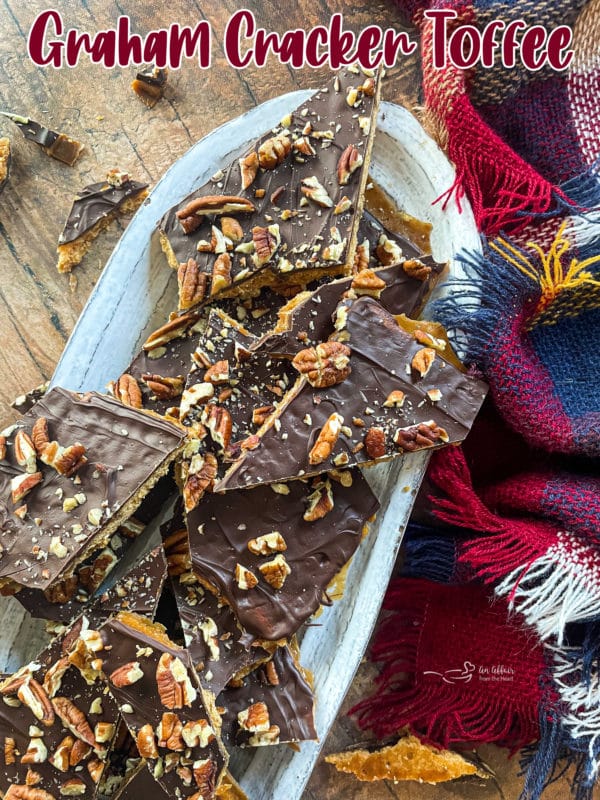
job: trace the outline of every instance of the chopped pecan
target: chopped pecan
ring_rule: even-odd
[[[101,760],[97,759],[93,759],[87,763],[87,769],[90,776],[92,780],[95,784],[98,784],[103,773],[105,764]]]
[[[252,589],[258,584],[258,580],[252,571],[237,562],[235,569],[235,579],[239,589],[246,591]]]
[[[34,473],[26,473],[13,477],[10,482],[11,492],[11,498],[14,505],[18,505],[25,496],[36,486],[42,482],[43,476],[41,472],[36,472]]]
[[[357,245],[355,255],[353,271],[356,275],[369,267],[370,255],[370,244],[367,238],[363,242]]]
[[[252,413],[252,421],[254,425],[261,426],[273,411],[275,407],[271,405],[267,405],[254,409]]]
[[[49,667],[44,676],[43,683],[43,687],[50,698],[54,697],[60,689],[62,679],[70,666],[69,660],[65,655]]]
[[[366,434],[364,441],[366,452],[369,458],[376,459],[383,457],[386,452],[386,439],[384,429],[377,427],[370,427]]]
[[[0,436],[0,461],[5,459],[7,450],[6,447],[6,437],[4,436]]]
[[[305,349],[296,354],[292,362],[293,366],[306,377],[310,384],[316,388],[328,388],[345,380],[351,372],[350,361],[351,350],[347,345],[333,341],[320,343],[315,347]]]
[[[282,552],[287,549],[287,545],[281,533],[277,531],[273,531],[250,540],[247,545],[249,551],[255,555],[268,555],[277,552]]]
[[[347,185],[352,174],[363,165],[363,158],[355,145],[349,144],[340,156],[337,167],[338,184],[343,185]]]
[[[133,685],[142,678],[144,674],[140,667],[139,662],[129,662],[120,666],[112,672],[109,678],[112,684],[118,688],[121,688]]]
[[[352,206],[352,202],[347,196],[343,196],[337,203],[334,208],[333,213],[334,215],[338,215],[343,214],[349,211]]]
[[[162,653],[157,666],[156,679],[159,694],[162,705],[171,710],[191,705],[197,696],[197,692],[192,685],[185,667],[181,660],[169,653]]]
[[[232,419],[230,413],[224,408],[215,404],[208,404],[204,409],[201,420],[208,430],[212,439],[221,449],[226,450],[230,442],[232,429]]]
[[[243,230],[239,222],[235,218],[224,216],[221,219],[221,228],[223,235],[234,243],[240,242],[244,235]]]
[[[416,280],[423,281],[427,280],[431,273],[431,267],[425,264],[418,259],[407,259],[402,263],[402,267],[405,273]]]
[[[76,739],[71,748],[69,756],[69,767],[75,767],[88,756],[91,750],[91,747],[80,739]]]
[[[114,736],[116,728],[114,723],[103,721],[99,721],[94,728],[94,735],[97,743],[104,744],[112,740]]]
[[[26,786],[37,786],[42,781],[42,777],[39,772],[34,771],[30,768],[28,768],[25,780]]]
[[[188,328],[198,319],[198,315],[194,313],[189,313],[178,317],[175,317],[152,333],[143,344],[143,350],[150,351],[164,345],[174,339],[184,335]]]
[[[173,751],[184,751],[185,745],[182,736],[182,730],[183,726],[177,715],[173,712],[164,712],[157,729],[158,746]]]
[[[210,453],[202,455],[198,454],[191,460],[184,486],[183,494],[186,511],[190,511],[197,506],[205,492],[211,489],[217,474],[218,464],[214,455]]]
[[[386,284],[372,269],[363,269],[355,275],[352,281],[351,286],[357,296],[367,295],[379,299],[381,295],[382,290],[386,288]]]
[[[237,714],[239,727],[243,730],[248,731],[253,733],[267,731],[270,726],[270,721],[268,708],[264,702],[256,702]]]
[[[209,800],[214,797],[217,770],[216,765],[211,759],[202,759],[194,762],[192,767],[194,780],[199,789],[189,800]]]
[[[259,266],[266,264],[273,256],[280,244],[280,238],[279,227],[276,223],[267,227],[256,226],[252,228],[252,235],[255,248],[255,263]]]
[[[402,250],[395,241],[382,234],[379,239],[379,241],[375,251],[375,254],[379,262],[384,266],[389,266],[401,262],[403,258]]]
[[[75,778],[71,778],[61,784],[60,791],[61,796],[65,796],[69,797],[74,796],[81,796],[85,794],[87,789],[85,782],[81,779],[76,777]]]
[[[209,195],[191,200],[187,205],[176,213],[185,234],[191,233],[199,227],[203,215],[217,215],[241,213],[252,213],[255,209],[254,204],[246,198],[229,195]]]
[[[38,456],[41,455],[49,441],[48,425],[46,417],[39,417],[33,425],[31,437]]]
[[[10,737],[6,737],[4,743],[4,757],[5,765],[9,766],[16,763],[16,743],[14,738]]]
[[[70,764],[70,758],[75,739],[71,736],[66,736],[59,744],[54,753],[50,756],[49,761],[56,769],[62,772],[66,772],[69,768]]]
[[[330,457],[337,441],[342,427],[344,423],[343,417],[334,411],[326,421],[321,430],[309,454],[309,463],[312,465],[317,465],[322,463]]]
[[[210,294],[213,296],[230,286],[232,282],[231,273],[231,256],[227,253],[223,253],[218,256],[213,265],[211,280],[211,289]]]
[[[382,406],[389,408],[394,407],[402,407],[404,403],[405,399],[405,393],[400,390],[393,390],[387,397]]]
[[[144,724],[139,730],[136,737],[136,743],[138,751],[141,757],[147,759],[158,758],[158,752],[153,729],[151,724]]]
[[[17,695],[23,704],[27,706],[35,717],[46,726],[50,726],[54,723],[55,715],[52,702],[45,690],[34,678],[29,676],[25,680],[18,690]]]
[[[13,444],[13,452],[19,466],[25,468],[27,473],[35,473],[37,468],[36,450],[30,437],[24,430],[20,429],[16,433]]]
[[[293,144],[293,149],[297,152],[306,155],[314,156],[316,152],[310,140],[307,136],[302,136],[296,140]]]
[[[242,189],[245,190],[251,186],[255,179],[258,171],[259,163],[259,158],[257,153],[253,150],[250,154],[243,158],[239,159],[239,163],[242,183]]]
[[[447,432],[431,420],[420,424],[398,429],[394,435],[394,442],[399,449],[410,452],[433,446],[440,443],[446,443],[450,440]]]
[[[374,96],[375,92],[375,82],[373,77],[367,77],[361,86],[358,87],[361,92],[368,96]]]
[[[260,565],[259,569],[265,580],[270,585],[277,590],[282,588],[288,575],[291,573],[291,569],[284,556],[279,553],[275,558],[270,561]]]
[[[184,380],[183,376],[169,377],[163,377],[157,374],[144,373],[141,378],[154,395],[161,400],[171,400],[181,395],[184,387]]]
[[[202,747],[206,747],[215,736],[214,731],[206,719],[199,719],[201,720],[189,721],[183,726],[182,733],[182,737],[187,747],[193,748],[198,746]]]
[[[4,800],[57,800],[54,796],[46,791],[32,786],[12,784],[8,788],[4,796]]]
[[[425,377],[430,370],[435,360],[436,355],[436,351],[432,348],[425,347],[418,350],[413,357],[411,363],[412,369],[419,373],[421,377]]]
[[[21,757],[21,763],[26,764],[31,764],[44,763],[47,759],[48,754],[47,749],[42,738],[38,737],[31,737],[26,753]]]
[[[312,200],[320,206],[327,208],[330,208],[334,206],[333,201],[323,186],[315,176],[310,176],[301,180],[301,191],[304,196]]]
[[[47,600],[52,603],[65,603],[73,598],[77,590],[78,584],[78,580],[77,576],[70,576],[70,577],[56,583],[44,590],[44,595]]]
[[[265,672],[269,685],[276,686],[280,684],[279,677],[274,663],[271,659],[265,666]]]
[[[129,374],[125,373],[117,380],[109,383],[108,388],[115,398],[125,405],[133,408],[142,409],[142,396],[141,391],[136,379]]]
[[[64,726],[76,737],[92,747],[96,746],[95,737],[84,713],[67,697],[54,697],[51,702],[56,714],[61,720]]]
[[[327,479],[318,484],[308,498],[308,506],[303,516],[303,520],[311,522],[324,518],[334,508],[333,491],[330,481]]]
[[[214,384],[219,384],[229,382],[229,364],[228,360],[221,360],[216,362],[206,370],[203,380]]]
[[[197,261],[190,257],[187,262],[183,262],[179,266],[177,274],[179,297],[179,308],[186,310],[191,308],[204,300],[206,292],[208,277],[206,273],[200,270]]]
[[[281,133],[276,136],[270,138],[263,142],[258,151],[258,161],[260,166],[264,169],[270,170],[274,169],[283,162],[290,152],[292,144],[290,138],[285,134]]]

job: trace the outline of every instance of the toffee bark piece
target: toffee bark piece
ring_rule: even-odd
[[[235,491],[224,495],[208,494],[198,506],[187,514],[187,524],[193,568],[200,578],[209,581],[230,604],[241,625],[253,635],[271,641],[288,638],[316,611],[331,580],[351,557],[360,543],[366,523],[378,509],[378,503],[359,471],[352,471],[337,476],[343,483],[323,475],[321,480],[313,482],[296,481],[291,483],[257,487],[251,491]]]
[[[468,433],[487,391],[485,383],[458,370],[436,351],[402,329],[394,318],[373,298],[362,297],[341,303],[336,314],[338,339],[343,341],[350,354],[344,358],[344,371],[336,372],[334,357],[325,357],[326,353],[339,349],[340,342],[329,342],[300,352],[294,361],[302,375],[258,433],[255,449],[245,451],[215,487],[215,491],[231,490],[315,475],[340,465],[353,466],[390,459],[403,453],[462,441]],[[308,379],[315,381],[313,369],[317,372],[317,385],[311,385]]]
[[[488,778],[489,774],[483,772],[474,764],[455,751],[437,749],[420,741],[417,737],[409,734],[399,739],[396,744],[374,750],[360,749],[326,755],[325,761],[335,766],[338,771],[352,774],[360,781],[388,780],[393,781],[417,781],[421,783],[437,784],[470,775]]]
[[[120,215],[132,213],[136,210],[147,196],[147,184],[131,180],[126,173],[121,173],[116,169],[107,174],[107,180],[89,185],[79,192],[74,201],[68,217],[58,241],[58,272],[68,273],[83,260],[94,239]]]
[[[85,147],[77,141],[62,133],[55,132],[27,117],[5,112],[0,112],[1,115],[8,118],[18,126],[26,139],[37,144],[50,156],[73,167]]]
[[[316,92],[307,102],[287,115],[279,126],[265,134],[239,159],[229,165],[218,182],[211,180],[169,211],[159,223],[161,242],[170,265],[176,269],[194,258],[200,272],[207,276],[205,303],[217,296],[244,296],[265,285],[305,284],[327,275],[346,274],[352,269],[378,105],[380,78],[344,70],[337,74],[329,86]],[[222,275],[223,258],[228,262],[227,276]],[[232,229],[226,221],[232,218],[238,224]]]
[[[168,70],[150,66],[138,72],[131,85],[133,91],[147,107],[152,108],[163,96],[168,77]]]
[[[108,687],[117,703],[142,756],[146,759],[156,778],[170,796],[212,800],[227,763],[227,755],[219,738],[220,718],[214,705],[214,698],[203,690],[197,678],[187,651],[174,645],[162,628],[132,614],[121,614],[104,625],[100,632],[103,645],[97,654],[102,659]]]
[[[224,708],[222,737],[227,747],[253,747],[305,741],[318,739],[314,724],[314,695],[295,653],[296,645],[287,645],[276,650],[271,660],[245,676],[239,686],[229,685],[217,699],[218,706]]]
[[[172,800],[172,798],[151,774],[146,762],[142,762],[132,774],[127,777],[126,781],[112,797],[116,800],[140,800],[140,798],[148,798],[152,800]],[[220,800],[248,800],[246,795],[228,771],[224,775],[220,785],[216,788],[215,799]]]
[[[11,162],[11,149],[10,140],[3,136],[0,140],[0,193],[4,189],[9,177]]]
[[[10,406],[22,414],[27,413],[35,404],[39,400],[48,392],[49,382],[45,382],[24,394],[18,396],[11,404]]]
[[[44,590],[60,579],[68,578],[82,562],[99,549],[107,545],[117,529],[133,516],[148,492],[167,471],[183,446],[185,435],[182,429],[156,416],[136,411],[108,397],[94,393],[78,394],[56,387],[44,397],[6,433],[6,458],[0,462],[0,586],[16,589],[20,586]]]

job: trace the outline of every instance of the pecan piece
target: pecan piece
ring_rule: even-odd
[[[5,459],[7,450],[6,447],[6,437],[4,436],[0,436],[0,461]]]
[[[388,238],[385,234],[381,234],[375,253],[378,260],[383,266],[389,266],[401,262],[403,258],[402,250],[396,242]]]
[[[221,449],[226,450],[230,442],[232,430],[232,419],[230,413],[224,408],[215,404],[206,405],[201,418],[202,423],[206,426],[212,439]]]
[[[404,451],[412,452],[420,449],[434,446],[435,444],[446,443],[450,440],[447,432],[432,420],[405,428],[398,429],[394,435],[394,442],[398,448]]]
[[[16,763],[16,743],[14,738],[10,737],[6,737],[4,744],[4,757],[5,765],[9,766]]]
[[[29,676],[18,689],[17,695],[23,704],[27,706],[35,717],[45,726],[50,726],[54,723],[55,715],[53,708],[52,703],[45,690],[34,678]]]
[[[274,406],[268,405],[254,409],[252,413],[252,421],[254,425],[261,426],[265,422],[268,417],[274,410]]]
[[[235,569],[235,577],[238,588],[244,591],[252,589],[258,584],[258,580],[252,571],[237,562]]]
[[[213,265],[211,280],[211,289],[210,291],[211,297],[222,291],[230,286],[232,282],[231,273],[231,256],[227,253],[223,253],[218,256]]]
[[[43,462],[49,466],[53,467],[59,474],[70,477],[88,461],[85,455],[86,449],[82,444],[76,443],[67,447],[62,447],[57,441],[51,441],[45,448],[40,457]]]
[[[340,156],[337,167],[337,174],[339,186],[348,184],[351,176],[356,170],[362,166],[363,162],[363,158],[355,145],[349,144]]]
[[[56,583],[44,590],[44,595],[48,602],[55,603],[65,603],[72,599],[77,591],[78,583],[78,576],[70,576],[70,577]]]
[[[157,729],[158,746],[164,748],[174,751],[184,751],[185,745],[182,736],[183,725],[177,715],[172,712],[164,712]]]
[[[46,671],[43,681],[43,687],[50,698],[54,697],[60,688],[63,677],[69,668],[70,664],[67,657],[63,656]]]
[[[61,796],[83,796],[86,792],[86,784],[81,778],[71,778],[61,784],[60,791]]]
[[[228,360],[220,360],[211,365],[205,372],[203,380],[213,384],[219,384],[229,382],[229,364]]]
[[[303,520],[311,522],[321,519],[327,515],[334,507],[333,493],[330,481],[326,479],[318,484],[313,492],[308,496],[308,506],[303,516]]]
[[[268,555],[277,552],[282,552],[287,549],[287,545],[282,535],[277,530],[250,540],[247,545],[249,551],[255,555]]]
[[[33,425],[31,437],[38,456],[41,455],[49,441],[48,426],[47,419],[44,417],[39,417]]]
[[[129,374],[125,373],[116,381],[110,382],[108,386],[109,390],[113,395],[117,399],[122,403],[127,406],[138,409],[142,409],[142,396],[141,391],[136,379]]]
[[[268,708],[264,702],[257,702],[238,713],[238,724],[241,729],[247,731],[254,733],[267,731],[270,726],[270,720]]]
[[[282,588],[288,575],[291,573],[291,569],[284,556],[279,553],[274,559],[259,566],[259,570],[267,583],[277,590]]]
[[[181,395],[184,387],[184,379],[182,376],[170,377],[163,377],[157,374],[143,373],[142,379],[152,393],[160,400],[171,400]]]
[[[19,466],[25,468],[27,473],[31,474],[36,472],[37,468],[36,450],[32,441],[28,434],[23,430],[18,430],[15,436],[13,444],[13,452]]]
[[[208,759],[194,761],[192,768],[194,780],[199,789],[189,800],[209,800],[214,797],[216,781],[216,765],[212,760]]]
[[[253,151],[245,157],[239,159],[239,163],[242,183],[242,189],[245,190],[251,186],[255,179],[258,171],[259,163],[259,158],[257,153]]]
[[[206,747],[215,736],[214,731],[206,719],[199,719],[201,720],[189,721],[183,726],[182,733],[182,737],[187,747]]]
[[[208,278],[205,272],[200,271],[197,261],[190,257],[187,262],[183,262],[179,266],[177,274],[179,297],[179,308],[186,310],[200,303],[205,298]]]
[[[186,668],[180,659],[168,653],[163,653],[159,660],[156,671],[156,680],[161,703],[167,708],[171,710],[192,704],[196,698],[197,693],[190,680]]]
[[[26,785],[11,784],[8,788],[3,800],[56,800],[56,798],[51,794],[41,789]]]
[[[41,472],[36,472],[34,473],[26,473],[13,477],[10,482],[11,492],[11,498],[14,505],[18,505],[25,496],[36,486],[43,481],[43,476]]]
[[[70,736],[66,736],[59,744],[54,753],[50,756],[49,761],[56,769],[62,772],[66,772],[69,769],[71,752],[75,742],[74,738]]]
[[[91,747],[95,747],[96,743],[94,735],[84,713],[67,697],[56,697],[51,700],[55,713],[61,720],[63,724],[76,738],[80,739]]]
[[[224,216],[221,219],[221,228],[223,235],[234,243],[240,242],[244,235],[243,230],[239,222],[235,218]]]
[[[382,290],[386,288],[386,282],[378,277],[376,273],[370,269],[363,269],[355,275],[352,281],[351,286],[357,296],[367,295],[379,299],[381,295]]]
[[[93,759],[87,763],[87,769],[90,776],[94,784],[98,784],[103,773],[105,765],[101,760],[97,759]]]
[[[394,407],[402,407],[404,403],[405,399],[405,393],[400,390],[393,390],[387,397],[382,406],[389,408]]]
[[[198,315],[194,313],[189,313],[178,317],[175,317],[152,333],[143,344],[143,350],[150,351],[164,345],[174,339],[184,335],[188,328],[198,319]]]
[[[383,457],[386,452],[386,448],[385,433],[383,429],[378,427],[372,427],[367,432],[364,439],[365,449],[368,456],[373,459],[377,459]]]
[[[21,763],[26,764],[31,764],[44,763],[47,759],[48,754],[47,749],[42,738],[38,737],[33,737],[30,741],[26,752],[21,759]]]
[[[418,259],[409,259],[402,262],[402,267],[405,273],[416,280],[424,281],[431,275],[431,267],[425,264]]]
[[[432,348],[425,347],[418,350],[413,357],[411,363],[411,368],[420,374],[421,377],[425,377],[430,370],[435,360],[436,355],[436,351]]]
[[[91,747],[80,739],[76,739],[73,744],[69,756],[69,767],[75,767],[89,755]]]
[[[140,667],[139,662],[130,662],[122,665],[113,671],[109,677],[111,683],[118,688],[121,688],[133,685],[142,678],[144,674]]]
[[[260,145],[258,152],[258,161],[260,166],[264,169],[270,170],[274,169],[283,162],[290,152],[292,144],[290,138],[285,134],[281,133],[276,136],[268,139]]]
[[[326,208],[330,208],[334,206],[333,200],[331,198],[324,187],[314,175],[301,180],[301,191],[303,195],[312,200],[318,205]]]
[[[210,453],[203,454],[205,455],[196,454],[192,459],[189,466],[183,490],[183,495],[186,511],[190,511],[197,506],[205,492],[212,489],[217,474],[218,464],[217,460],[214,455]]]
[[[319,344],[315,347],[305,349],[296,354],[292,362],[293,366],[306,377],[311,386],[318,388],[328,388],[345,380],[351,372],[351,368],[349,364],[351,351],[348,346],[340,342],[328,341]]]
[[[191,200],[187,205],[176,213],[184,232],[188,234],[199,228],[203,215],[217,215],[241,213],[252,213],[255,209],[254,204],[246,198],[229,195],[209,195]]]
[[[276,223],[267,227],[256,226],[252,228],[252,235],[255,248],[255,254],[254,259],[257,266],[261,266],[267,263],[273,256],[280,244],[280,236],[279,227]]]
[[[154,758],[158,758],[158,752],[153,729],[151,724],[144,724],[139,730],[136,737],[136,743],[138,751],[141,757],[147,759]]]
[[[312,465],[317,465],[322,463],[330,457],[337,441],[344,422],[343,417],[334,411],[326,421],[321,430],[309,454],[309,463]]]

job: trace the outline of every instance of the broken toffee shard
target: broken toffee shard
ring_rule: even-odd
[[[131,85],[134,92],[147,107],[152,108],[163,96],[168,77],[168,70],[150,66],[145,68],[138,72]]]
[[[0,139],[0,192],[2,192],[8,180],[11,166],[11,150],[10,139],[4,137]]]
[[[26,139],[37,144],[50,156],[73,167],[85,147],[82,144],[64,134],[53,131],[39,123],[27,117],[7,112],[0,112],[0,115],[7,117],[19,127]]]
[[[106,180],[86,186],[76,197],[58,242],[58,271],[62,273],[71,271],[73,267],[79,264],[89,249],[93,240],[121,213],[130,213],[136,210],[147,195],[147,184],[131,180],[128,174],[115,169],[108,172]]]
[[[346,273],[352,269],[375,126],[380,85],[379,75],[365,75],[356,67],[340,72],[329,87],[319,90],[298,108],[287,115],[277,127],[264,135],[240,158],[168,212],[159,223],[161,242],[171,267],[182,270],[180,283],[196,305],[218,296],[252,294],[258,287],[286,282],[306,285],[317,278]]]
[[[30,412],[3,433],[0,440],[0,586],[18,591],[19,585],[44,590],[58,580],[70,576],[78,565],[92,553],[107,544],[117,528],[133,515],[147,493],[167,470],[183,446],[185,435],[182,429],[156,416],[134,410],[108,397],[94,393],[78,394],[57,387],[37,402]]]
[[[199,505],[186,515],[193,570],[228,601],[242,626],[257,637],[271,641],[290,637],[319,607],[329,583],[356,551],[368,521],[378,509],[378,503],[359,471],[348,471],[321,476],[316,482],[297,481],[219,495],[207,494]]]
[[[462,441],[469,431],[488,391],[485,383],[459,370],[440,354],[446,343],[421,330],[409,334],[372,296],[342,301],[336,313],[334,339],[299,352],[293,360],[301,376],[257,434],[254,449],[245,451],[215,487],[216,492],[296,479],[318,474],[336,467],[368,464],[390,459],[403,453]]]

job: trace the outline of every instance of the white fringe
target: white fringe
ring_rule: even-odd
[[[509,607],[523,614],[528,624],[536,629],[542,641],[555,637],[559,646],[563,644],[565,628],[568,623],[586,620],[600,616],[600,554],[573,534],[559,532],[557,544],[551,546],[545,554],[537,559],[528,567],[524,565],[512,571],[495,589],[497,596],[511,596]]]

